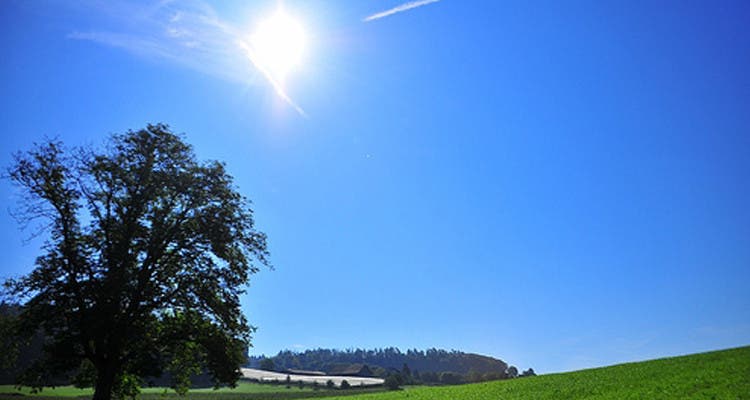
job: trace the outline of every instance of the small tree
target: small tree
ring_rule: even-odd
[[[449,385],[458,384],[462,383],[463,379],[462,379],[461,375],[451,372],[443,372],[439,374],[440,383]]]
[[[439,375],[435,372],[429,371],[428,371],[421,373],[422,382],[429,383],[435,383],[439,382]]]
[[[483,380],[483,375],[475,369],[471,369],[465,377],[468,382],[473,382],[471,383],[479,382]]]
[[[274,371],[275,369],[275,364],[272,358],[263,358],[260,363],[260,369],[268,371]]]
[[[390,390],[398,390],[403,383],[403,379],[399,373],[393,373],[391,374],[390,374],[385,378],[384,383],[385,387],[389,389]]]
[[[351,386],[347,380],[342,380],[341,385],[340,383],[340,388],[343,389],[349,389]]]
[[[413,384],[412,373],[407,363],[403,363],[402,369],[401,372],[401,376],[403,380],[403,384]]]
[[[81,149],[68,153],[59,141],[46,142],[26,153],[18,153],[6,176],[20,188],[24,196],[17,214],[23,224],[40,219],[49,232],[49,238],[29,275],[5,282],[6,294],[22,303],[18,321],[9,334],[26,339],[41,331],[46,341],[43,356],[21,375],[21,383],[33,387],[44,386],[48,377],[79,370],[89,373],[77,382],[94,384],[94,400],[130,395],[142,377],[157,376],[164,370],[172,372],[174,389],[183,394],[190,385],[190,376],[205,368],[216,385],[237,383],[252,331],[240,309],[240,296],[258,264],[267,265],[266,238],[256,230],[248,202],[237,192],[222,162],[197,162],[191,147],[164,125],[149,125],[145,129],[113,136],[105,149],[98,151]]]
[[[401,373],[404,378],[410,378],[412,375],[411,371],[407,363],[404,363],[402,367],[402,369]]]
[[[326,387],[330,389],[335,388],[335,384],[332,379],[331,381],[330,378],[326,383]]]

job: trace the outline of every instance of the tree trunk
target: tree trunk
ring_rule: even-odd
[[[115,381],[116,370],[114,366],[105,364],[102,368],[97,368],[97,376],[93,398],[93,400],[109,400],[111,399]]]

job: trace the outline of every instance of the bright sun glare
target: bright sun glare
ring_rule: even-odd
[[[250,36],[249,40],[255,60],[269,74],[281,85],[288,73],[302,61],[306,42],[306,37],[301,25],[293,18],[280,9],[275,14],[260,23],[254,33]]]

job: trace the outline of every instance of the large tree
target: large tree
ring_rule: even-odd
[[[21,337],[44,336],[44,355],[22,374],[20,383],[38,388],[61,374],[75,372],[75,382],[94,384],[96,400],[125,394],[143,378],[157,376],[168,370],[175,388],[182,392],[190,385],[190,377],[204,370],[216,385],[236,383],[252,331],[240,309],[239,299],[250,277],[262,265],[268,265],[265,235],[254,228],[253,214],[246,199],[238,193],[222,162],[198,162],[190,146],[163,124],[112,136],[104,149],[65,149],[59,141],[48,141],[27,152],[17,154],[13,165],[7,170],[7,177],[20,187],[24,196],[17,214],[24,223],[41,219],[49,236],[30,274],[5,282],[6,294],[22,304],[12,332]]]

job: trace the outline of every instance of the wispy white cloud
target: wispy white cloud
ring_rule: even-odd
[[[69,39],[92,41],[103,45],[121,49],[147,59],[168,62],[226,80],[246,84],[255,84],[264,78],[280,97],[303,116],[305,112],[293,101],[280,84],[251,57],[245,44],[247,39],[245,33],[220,17],[210,5],[200,0],[164,0],[155,5],[143,5],[120,1],[105,1],[93,0],[87,4],[86,12],[93,12],[97,20],[105,29],[86,31],[75,31],[67,35]]]
[[[405,3],[395,7],[363,18],[363,22],[368,22],[382,18],[387,17],[392,15],[419,7],[423,6],[440,1],[441,0],[419,0]]]

